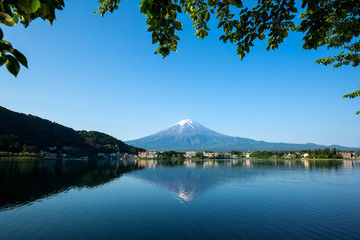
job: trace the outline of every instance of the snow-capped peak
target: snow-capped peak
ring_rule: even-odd
[[[178,127],[179,127],[179,132],[182,132],[183,129],[187,128],[191,127],[190,128],[194,129],[194,130],[199,128],[201,126],[198,123],[190,119],[185,119],[180,121],[173,126]]]
[[[176,123],[175,125],[179,125],[182,126],[186,124],[187,123],[191,125],[195,122],[194,121],[190,119],[186,119],[182,120]]]

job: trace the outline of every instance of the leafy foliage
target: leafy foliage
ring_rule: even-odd
[[[227,0],[223,1],[205,0],[194,1],[186,0],[173,1],[169,0],[162,1],[148,0],[140,1],[140,12],[147,16],[148,31],[152,32],[152,39],[154,44],[158,42],[159,46],[155,53],[159,53],[165,57],[172,51],[177,51],[177,40],[181,40],[174,32],[182,30],[182,23],[177,18],[179,13],[184,13],[189,15],[193,22],[193,26],[196,30],[195,35],[202,39],[207,36],[210,29],[208,26],[211,14],[215,14],[218,22],[218,28],[222,28],[224,33],[220,38],[224,43],[229,42],[237,44],[237,52],[241,59],[250,51],[250,47],[254,46],[253,42],[257,39],[263,40],[266,32],[269,37],[267,49],[275,49],[287,36],[290,29],[296,26],[291,20],[296,16],[293,13],[297,12],[294,0],[276,1],[271,0],[261,1],[251,9],[244,7],[241,0]],[[112,12],[118,8],[119,0],[99,0],[100,5],[99,10],[102,16],[108,11]]]
[[[360,90],[344,95],[343,98],[351,98],[349,99],[353,98],[358,97],[360,96]],[[360,114],[360,111],[357,111],[356,114]]]
[[[308,150],[309,155],[308,158],[312,158],[329,159],[341,159],[342,157],[342,155],[337,153],[337,149],[335,148],[331,149],[327,148],[323,149],[317,149],[310,151],[312,150]]]
[[[242,0],[200,0],[196,1],[186,0],[165,0],[161,1],[151,0],[142,0],[140,4],[140,12],[146,15],[147,19],[148,31],[152,32],[152,42],[158,44],[156,54],[160,54],[164,57],[169,55],[171,51],[177,51],[177,41],[181,39],[174,33],[182,30],[182,24],[177,18],[179,13],[185,13],[190,17],[196,30],[195,35],[202,39],[207,36],[210,29],[208,25],[211,15],[215,15],[218,28],[224,30],[220,38],[224,43],[228,42],[237,44],[237,53],[242,60],[248,54],[255,41],[267,39],[267,45],[266,50],[278,48],[287,36],[289,31],[304,32],[303,49],[316,49],[324,45],[329,49],[344,49],[338,55],[317,60],[319,64],[328,65],[333,64],[334,68],[344,65],[358,66],[360,62],[360,42],[358,38],[360,34],[360,0],[328,0],[316,1],[302,0],[301,8],[302,12],[299,16],[302,20],[298,26],[293,19],[297,16],[298,9],[295,4],[295,0],[259,0],[252,5],[248,2],[245,7]],[[103,17],[107,11],[112,12],[118,8],[119,0],[99,0],[99,11]],[[350,96],[359,96],[355,94]]]
[[[277,48],[288,35],[288,31],[304,32],[303,49],[316,49],[324,45],[329,49],[343,49],[338,55],[322,58],[315,62],[325,65],[331,65],[335,68],[344,65],[358,66],[360,62],[360,0],[326,0],[316,1],[302,0],[301,11],[299,15],[301,19],[300,24],[296,25],[294,18],[298,15],[298,9],[295,4],[295,0],[259,0],[255,2],[247,2],[245,7],[242,0],[199,0],[195,1],[189,0],[144,0],[139,3],[141,13],[145,14],[147,18],[148,31],[152,33],[152,44],[159,44],[156,53],[166,57],[173,51],[177,51],[180,38],[176,33],[182,30],[182,24],[178,19],[178,15],[185,12],[193,22],[193,26],[196,30],[195,36],[202,39],[208,36],[209,27],[208,26],[211,16],[215,16],[218,28],[224,30],[220,38],[224,43],[228,42],[237,44],[237,53],[242,60],[248,54],[255,41],[267,39],[267,50]],[[32,20],[39,17],[52,23],[55,18],[55,9],[61,10],[64,6],[64,0],[1,0],[0,5],[0,23],[9,26],[13,26],[19,22],[27,27]],[[27,67],[26,58],[9,43],[3,39],[3,33],[0,27],[0,67],[6,63],[6,68],[16,77],[20,69],[20,64]],[[98,0],[100,5],[97,12],[104,16],[106,12],[114,12],[122,0]],[[344,99],[359,96],[355,93],[345,95]]]
[[[159,153],[158,158],[161,159],[170,159],[174,158],[179,159],[184,159],[184,152],[169,151],[166,151]]]
[[[329,149],[331,148],[326,148],[322,149],[317,149],[304,151],[296,152],[273,151],[256,151],[252,153],[251,154],[250,158],[269,159],[297,159],[302,158],[305,152],[309,154],[310,155],[306,158],[327,159],[341,159],[342,155],[338,154],[337,149],[335,148]]]
[[[197,152],[195,156],[195,158],[200,159],[204,159],[204,157],[203,152]]]
[[[20,23],[26,27],[30,24],[31,21],[39,17],[50,22],[51,25],[55,18],[55,9],[62,10],[64,6],[64,0],[2,0],[0,3],[0,23],[10,27]],[[11,43],[3,39],[4,35],[2,30],[0,27],[0,67],[6,63],[6,67],[10,73],[16,77],[20,70],[20,64],[27,68],[28,68],[28,65],[26,57],[12,46]]]

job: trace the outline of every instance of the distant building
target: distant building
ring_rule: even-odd
[[[189,152],[185,152],[184,156],[186,157],[184,158],[191,158],[196,156],[196,152],[192,151],[187,151]]]
[[[139,157],[142,158],[157,158],[158,156],[157,152],[153,150],[149,150],[151,151],[144,152],[140,152]]]
[[[250,158],[252,153],[253,152],[248,152],[244,154],[246,158]]]
[[[305,158],[309,157],[309,153],[304,153],[303,156]]]
[[[203,156],[206,157],[216,157],[218,154],[219,153],[207,152],[203,152]]]
[[[139,155],[140,158],[146,158],[147,156],[147,152],[140,152]]]
[[[150,151],[148,151],[147,157],[150,158],[156,158],[158,155],[156,151],[152,150]]]
[[[291,153],[284,154],[284,157],[287,158],[295,158],[296,156],[296,155],[292,153]]]
[[[338,153],[342,156],[342,158],[346,159],[350,159],[355,155],[353,153],[343,152]]]

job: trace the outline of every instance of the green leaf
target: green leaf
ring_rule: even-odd
[[[170,44],[170,49],[173,51],[177,52],[177,48],[175,44]]]
[[[228,2],[232,5],[234,5],[239,8],[243,7],[242,1],[240,0],[231,0]]]
[[[285,19],[288,20],[293,20],[291,19],[295,18],[296,15],[289,15],[291,16],[286,16]]]
[[[17,3],[17,8],[18,8],[22,11],[26,13],[30,13],[31,11],[31,6],[29,5],[29,1],[27,0],[18,0]]]
[[[0,23],[2,23],[8,26],[14,26],[16,23],[10,15],[6,13],[2,12],[0,12]]]
[[[173,27],[177,30],[182,30],[182,23],[180,21],[176,20],[173,22]]]
[[[205,16],[205,20],[208,22],[210,18],[210,13],[208,12],[206,12]]]
[[[27,68],[28,68],[28,63],[26,58],[22,53],[15,49],[14,50],[13,52],[12,52],[15,57],[21,64]]]
[[[18,62],[14,57],[10,55],[6,55],[7,59],[6,62],[6,66],[9,72],[15,76],[15,78],[18,74],[20,69],[20,66]]]
[[[358,97],[360,96],[360,90],[356,91],[355,92],[344,95],[343,98],[351,98],[349,99],[353,98]]]
[[[19,15],[15,13],[14,15],[13,13],[13,19],[16,24],[18,23],[19,19]]]
[[[4,55],[0,57],[0,68],[6,61],[6,56]]]
[[[31,12],[34,13],[39,9],[40,5],[40,0],[32,0],[31,3]]]
[[[3,50],[7,51],[11,51],[12,47],[12,46],[9,42],[4,40],[0,40],[0,51],[5,51]]]
[[[292,7],[294,6],[290,7],[290,11],[293,12],[298,12],[296,7]]]

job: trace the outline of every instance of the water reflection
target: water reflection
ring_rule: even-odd
[[[10,161],[0,161],[0,210],[17,207],[48,196],[68,190],[72,188],[90,188],[98,186],[120,177],[125,173],[141,168],[135,162],[127,161],[113,161],[109,160],[103,161],[49,161],[39,160],[31,161],[14,160]]]
[[[356,168],[360,166],[360,162],[356,161],[320,160],[213,160],[209,161],[153,160],[109,160],[87,161],[16,161],[0,161],[0,210],[17,207],[73,188],[90,188],[98,186],[119,178],[125,174],[142,180],[165,189],[174,194],[180,201],[189,202],[206,191],[232,179],[244,179],[248,180],[268,174],[274,174],[274,171],[292,170],[307,171],[316,170],[337,171],[341,169]],[[146,169],[143,171],[135,171],[133,170]]]
[[[267,175],[274,174],[274,171],[280,171],[292,169],[296,171],[313,170],[340,171],[338,169],[359,166],[359,162],[347,161],[308,160],[227,160],[193,161],[189,160],[187,161],[140,161],[140,167],[150,168],[145,171],[131,173],[130,175],[154,185],[158,186],[172,193],[181,201],[188,202],[207,191],[223,183],[227,183],[233,179],[248,181],[257,177]]]

